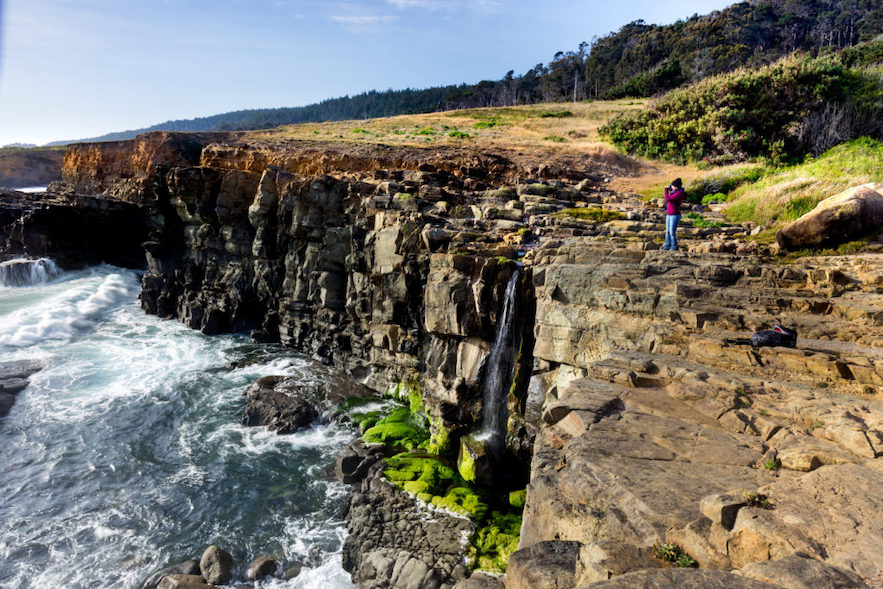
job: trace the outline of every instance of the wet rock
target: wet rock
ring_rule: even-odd
[[[493,484],[492,461],[487,447],[487,443],[469,436],[464,436],[460,442],[460,448],[457,461],[457,467],[458,471],[463,478],[468,481],[472,481],[487,485]]]
[[[198,575],[176,574],[172,574],[163,578],[157,586],[157,589],[205,589],[215,586],[205,582],[202,576]]]
[[[302,566],[297,565],[288,568],[283,572],[282,579],[285,581],[291,580],[299,576],[302,570]]]
[[[228,582],[232,577],[232,570],[233,562],[232,555],[228,552],[212,544],[205,550],[200,560],[199,564],[201,573],[206,582],[213,584],[223,584]]]
[[[360,439],[343,448],[335,461],[335,471],[338,479],[347,484],[353,484],[361,482],[368,474],[371,467],[383,458],[383,453],[374,448],[368,446]]]
[[[169,566],[154,573],[142,584],[141,589],[156,589],[157,585],[162,581],[164,577],[175,574],[178,575],[200,575],[199,560],[193,559],[188,561]]]
[[[382,475],[382,463],[377,463],[367,477],[353,489],[346,518],[348,533],[343,549],[343,568],[351,573],[356,587],[360,589],[375,587],[430,589],[449,586],[465,577],[467,573],[462,566],[462,539],[470,534],[475,527],[469,520],[450,516],[420,507],[412,497],[387,482]]]
[[[34,360],[20,360],[18,361],[0,362],[0,417],[7,415],[14,404],[16,395],[27,387],[30,382],[27,377],[43,369],[43,365],[40,361]]]
[[[292,393],[292,388],[279,386],[287,381],[281,377],[265,377],[260,379],[247,389],[244,394],[248,400],[241,420],[244,425],[251,426],[266,426],[280,434],[290,434],[307,427],[318,418],[318,412],[312,404]]]
[[[274,574],[278,566],[278,561],[268,556],[261,556],[251,563],[246,574],[246,579],[250,581],[261,580]]]

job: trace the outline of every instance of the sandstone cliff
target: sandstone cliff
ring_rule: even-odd
[[[814,587],[858,586],[880,574],[883,504],[876,490],[883,481],[883,404],[876,399],[883,386],[883,263],[879,254],[778,263],[744,238],[743,228],[683,228],[686,253],[659,252],[663,211],[605,189],[610,169],[585,157],[399,148],[252,143],[241,137],[148,134],[128,143],[72,146],[64,162],[67,188],[136,206],[149,226],[142,303],[146,310],[210,333],[250,329],[257,339],[283,343],[346,370],[355,379],[380,392],[399,382],[418,380],[434,426],[459,435],[475,428],[480,420],[481,385],[507,285],[519,264],[516,321],[520,355],[507,403],[509,414],[507,446],[512,459],[530,465],[520,551],[513,556],[507,587],[631,586]],[[449,586],[466,572],[455,566],[447,536],[441,552],[427,553],[392,529],[395,525],[371,510],[368,493],[392,494],[382,501],[397,506],[403,499],[374,476],[363,482],[355,507],[361,519],[389,529],[369,536],[371,549],[346,552],[360,586]],[[746,342],[752,331],[779,322],[799,330],[798,348],[753,348]],[[674,544],[706,571],[670,570],[653,552]],[[567,210],[588,205],[616,212],[612,220],[580,220]]]

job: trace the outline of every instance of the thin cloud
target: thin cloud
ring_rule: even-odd
[[[439,11],[446,11],[450,12],[463,10],[476,9],[486,11],[490,11],[494,10],[502,5],[502,0],[386,0],[388,4],[401,10],[410,9],[421,9],[434,12]]]
[[[329,17],[331,21],[343,26],[352,32],[357,33],[374,30],[378,26],[398,21],[398,17],[389,15],[360,15],[356,16],[346,15],[333,15]]]
[[[450,10],[456,7],[458,3],[450,0],[387,0],[387,3],[399,9],[420,8],[432,11],[443,10]]]

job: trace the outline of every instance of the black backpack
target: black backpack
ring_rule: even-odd
[[[753,347],[774,346],[781,346],[795,348],[797,341],[797,331],[777,325],[770,330],[766,330],[755,332],[752,337],[750,342]]]

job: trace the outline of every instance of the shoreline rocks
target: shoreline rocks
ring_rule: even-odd
[[[242,424],[248,426],[265,426],[279,434],[291,434],[308,427],[319,417],[319,413],[313,405],[298,395],[299,386],[292,383],[290,378],[275,376],[267,376],[259,379],[242,394],[246,397],[246,405],[241,420]]]
[[[0,418],[9,414],[15,402],[16,396],[30,384],[28,377],[43,369],[43,363],[37,360],[20,360],[18,361],[0,362]]]

